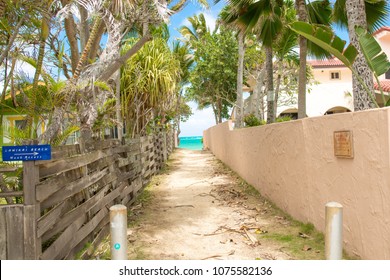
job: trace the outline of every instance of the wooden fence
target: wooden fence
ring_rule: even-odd
[[[115,204],[131,205],[144,186],[150,181],[151,177],[159,171],[173,149],[173,133],[161,132],[155,135],[130,140],[123,144],[116,140],[109,140],[87,143],[85,152],[81,154],[79,145],[62,146],[52,149],[52,161],[37,161],[23,162],[23,204],[9,205],[0,205],[0,259],[73,259],[88,242],[92,247],[97,245],[109,234],[109,207]],[[0,197],[8,195],[1,191]]]

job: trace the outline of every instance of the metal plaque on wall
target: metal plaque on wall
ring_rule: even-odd
[[[335,131],[334,134],[334,153],[336,157],[345,158],[353,158],[354,156],[353,143],[353,136],[352,131]]]

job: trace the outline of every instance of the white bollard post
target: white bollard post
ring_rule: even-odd
[[[342,260],[342,250],[343,246],[342,245],[343,239],[342,235],[343,225],[343,207],[340,203],[334,202],[330,202],[326,204],[325,239],[325,258],[328,260]]]
[[[111,241],[110,245],[111,251],[111,260],[127,260],[127,207],[123,205],[115,205],[110,208],[110,225]]]

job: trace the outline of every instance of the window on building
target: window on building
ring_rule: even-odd
[[[385,79],[390,79],[390,70],[388,70],[385,74]]]
[[[331,80],[339,80],[340,78],[340,72],[336,71],[337,72],[331,72],[330,75]]]
[[[26,128],[27,124],[27,120],[26,119],[23,119],[19,120],[15,120],[15,127],[22,130]]]

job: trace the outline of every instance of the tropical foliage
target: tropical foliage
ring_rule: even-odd
[[[178,89],[177,88],[180,77],[180,63],[176,58],[170,49],[166,41],[162,38],[158,38],[144,45],[132,58],[128,60],[122,71],[121,85],[123,116],[133,135],[139,135],[143,133],[148,123],[157,116],[165,117],[166,112],[172,110]],[[128,42],[123,46],[122,51],[125,52],[132,47],[132,42]]]
[[[195,39],[190,40],[190,45],[194,52],[194,56],[195,66],[191,72],[189,80],[191,84],[187,90],[187,95],[189,99],[195,101],[200,109],[211,107],[214,113],[216,123],[221,123],[223,119],[229,118],[229,110],[233,105],[236,99],[237,65],[237,42],[233,32],[224,27],[220,27],[217,33],[216,29],[212,34],[208,31]]]
[[[352,71],[353,75],[358,81],[361,87],[365,88],[365,92],[369,97],[374,105],[378,107],[375,97],[375,93],[373,89],[368,86],[365,81],[354,68],[355,61],[358,56],[358,51],[352,43],[351,43],[345,48],[346,43],[337,36],[329,29],[321,27],[316,27],[306,23],[300,22],[295,22],[291,28],[301,35],[325,49],[341,61]],[[390,63],[385,53],[381,49],[379,45],[373,37],[368,34],[366,30],[360,27],[356,27],[356,32],[360,48],[367,64],[369,68],[374,75],[379,85],[378,77],[387,72],[390,68]],[[386,103],[382,89],[381,88],[382,94],[383,102]]]
[[[157,42],[151,45],[159,45],[161,25],[169,20],[170,15],[182,10],[187,1],[179,0],[162,1],[148,0],[139,1],[127,0],[78,0],[14,1],[0,0],[1,23],[0,34],[0,63],[3,81],[2,101],[10,99],[13,103],[10,109],[27,115],[28,127],[38,122],[31,109],[42,105],[40,101],[44,95],[41,94],[41,87],[46,87],[49,94],[48,100],[54,100],[48,110],[34,111],[45,124],[46,130],[44,134],[28,133],[30,139],[36,139],[43,143],[55,143],[62,133],[68,130],[63,123],[69,123],[68,128],[80,127],[82,139],[86,140],[91,137],[100,137],[102,129],[115,126],[119,124],[115,117],[115,107],[120,105],[120,95],[115,96],[115,89],[119,89],[120,84],[115,80],[121,67],[147,43],[157,36]],[[170,68],[177,68],[168,75],[163,70],[144,77],[144,84],[149,82],[149,88],[140,89],[142,100],[147,100],[150,106],[159,105],[152,110],[161,115],[164,110],[169,111],[174,100],[183,84],[179,84],[178,80],[182,74],[176,65]],[[23,61],[27,61],[34,66],[34,73],[29,77],[17,71]],[[154,54],[161,56],[153,63],[162,65],[161,60],[168,58],[164,52],[158,47]],[[49,83],[68,80],[54,94]],[[32,84],[34,94],[26,94],[24,89],[26,82]],[[163,102],[156,102],[156,92],[162,89],[159,95],[165,98]],[[129,102],[133,92],[129,92],[121,97]],[[125,38],[133,38],[132,42],[122,47]],[[207,7],[207,0],[199,0],[200,5]],[[24,102],[18,102],[16,95],[21,95]],[[174,81],[171,86],[169,81]]]
[[[328,0],[315,1],[295,0],[229,0],[219,18],[216,30],[209,30],[204,14],[193,16],[188,19],[190,25],[180,28],[183,39],[170,45],[168,28],[165,24],[171,15],[181,11],[188,1],[184,0],[72,0],[18,1],[0,0],[0,64],[2,88],[0,101],[2,110],[25,116],[26,124],[23,129],[9,132],[24,142],[34,140],[44,143],[61,144],[66,140],[66,136],[80,129],[82,143],[92,137],[105,137],[102,131],[126,128],[127,135],[145,134],[150,128],[170,122],[177,128],[191,113],[186,100],[197,101],[199,108],[212,107],[217,123],[229,117],[231,107],[237,106],[237,128],[242,121],[244,112],[242,89],[250,77],[255,83],[251,95],[256,96],[255,117],[262,121],[266,113],[268,123],[275,121],[277,106],[283,102],[281,95],[298,91],[299,117],[305,116],[306,85],[310,79],[310,71],[306,67],[306,53],[324,58],[332,54],[341,59],[354,72],[354,90],[355,110],[371,108],[375,103],[371,71],[377,76],[388,68],[388,62],[368,34],[380,26],[388,19],[389,5],[385,0],[335,0],[332,9]],[[329,19],[348,29],[352,45],[345,50],[341,40],[332,35]],[[32,70],[27,74],[21,71],[21,65],[30,65]],[[198,0],[201,6],[208,6],[208,0]],[[39,127],[45,125],[46,131],[42,134]],[[294,50],[298,45],[301,49],[299,54]],[[305,23],[291,23],[297,19]],[[312,24],[320,24],[320,29]]]

